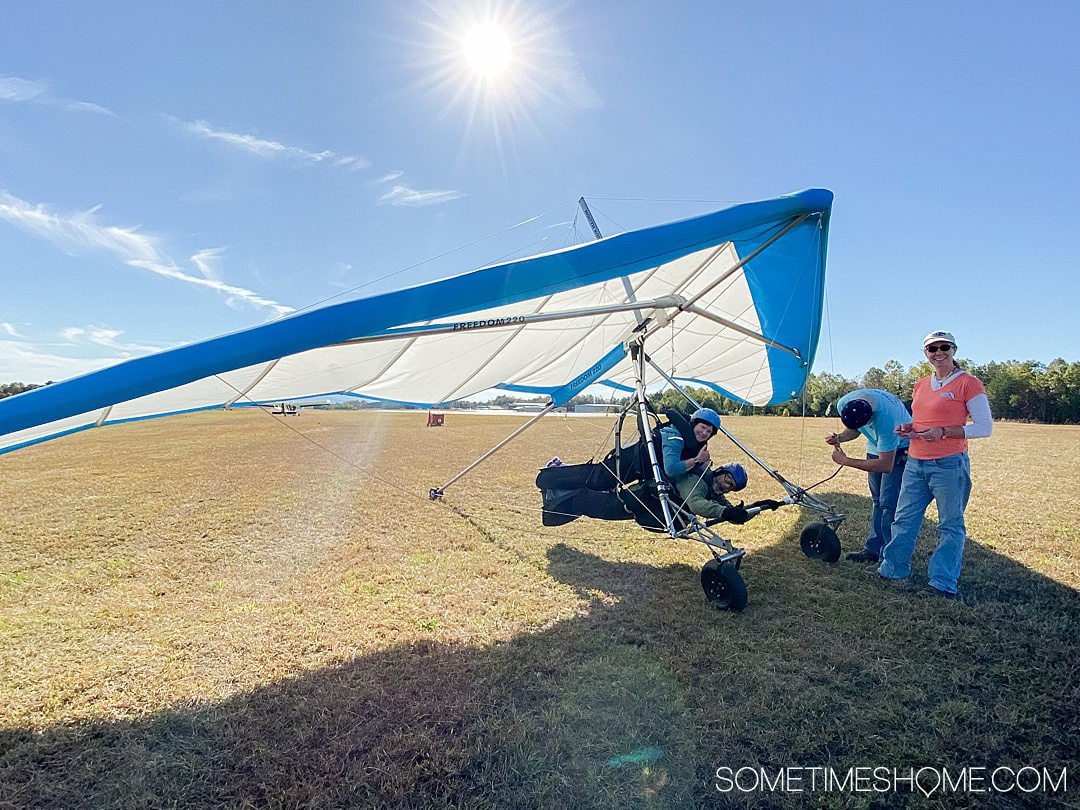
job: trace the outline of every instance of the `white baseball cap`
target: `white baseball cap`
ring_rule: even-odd
[[[924,337],[923,344],[924,348],[930,344],[939,341],[947,341],[956,347],[956,341],[952,333],[945,331],[937,330],[939,331],[932,331]]]

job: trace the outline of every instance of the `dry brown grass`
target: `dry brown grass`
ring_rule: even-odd
[[[1080,429],[1006,424],[973,445],[974,478],[962,604],[937,602],[882,588],[850,563],[827,567],[802,558],[796,538],[806,516],[787,508],[730,531],[750,552],[743,567],[751,603],[741,615],[713,612],[697,585],[704,548],[642,532],[629,523],[575,522],[555,530],[540,527],[534,471],[553,455],[576,461],[603,447],[608,420],[547,418],[433,504],[425,494],[520,424],[520,418],[450,414],[443,429],[425,429],[423,414],[309,412],[283,422],[258,411],[194,415],[91,431],[0,458],[4,530],[0,564],[0,806],[722,806],[712,775],[718,766],[1077,765],[1080,541],[1076,468]],[[822,479],[834,470],[821,439],[833,421],[738,417],[725,423],[762,456],[802,485]],[[860,547],[869,511],[863,476],[847,470],[819,489],[851,516],[840,533],[847,549]],[[923,583],[934,531],[928,525],[914,568]],[[748,499],[777,495],[762,474],[753,474]],[[611,758],[652,748],[651,761],[615,766]],[[860,797],[832,795],[817,801],[858,807]],[[1012,793],[989,798],[991,806],[1015,806]],[[763,793],[749,798],[770,807],[781,798]],[[966,806],[970,797],[952,796],[945,806]]]

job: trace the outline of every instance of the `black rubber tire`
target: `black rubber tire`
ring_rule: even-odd
[[[733,564],[720,562],[714,558],[704,565],[701,572],[701,581],[703,590],[708,601],[719,610],[740,611],[744,609],[748,600],[747,588],[741,575]]]
[[[831,527],[824,523],[810,523],[802,530],[800,538],[800,545],[803,552],[809,559],[819,559],[829,563],[834,563],[839,560],[841,553],[841,546],[838,535]]]

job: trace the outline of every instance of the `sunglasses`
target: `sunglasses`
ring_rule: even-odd
[[[928,353],[947,352],[954,348],[952,344],[947,343],[943,344],[939,344],[926,346],[924,350]]]

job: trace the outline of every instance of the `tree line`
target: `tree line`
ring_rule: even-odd
[[[1080,424],[1080,362],[1068,362],[1059,358],[1046,365],[1035,361],[990,362],[982,366],[960,359],[957,364],[984,382],[994,418],[1057,424]],[[883,368],[872,367],[857,380],[825,372],[810,375],[803,396],[778,405],[763,407],[748,407],[705,388],[691,388],[687,391],[706,407],[711,407],[723,414],[761,414],[822,416],[835,415],[829,408],[839,397],[857,388],[879,388],[893,393],[906,403],[910,403],[915,382],[933,372],[928,361],[907,368],[891,359]],[[673,407],[684,409],[687,402],[676,390],[669,389],[651,398],[655,408]],[[14,382],[0,385],[0,399],[41,386]],[[458,407],[499,406],[505,407],[522,400],[501,394],[491,403],[460,403]],[[573,399],[570,404],[610,402],[603,397],[584,395]]]
[[[992,362],[982,365],[959,359],[956,364],[983,381],[994,418],[1054,424],[1080,424],[1080,362],[1069,362],[1059,358],[1046,365],[1035,361],[1016,361]],[[822,416],[835,416],[834,403],[843,395],[857,388],[876,388],[891,392],[910,406],[914,386],[918,380],[933,372],[928,361],[906,368],[897,361],[891,359],[883,368],[873,367],[856,380],[827,372],[810,374],[803,396],[778,405],[763,407],[748,407],[706,389],[687,389],[702,404],[724,414],[764,414]],[[655,407],[685,407],[685,399],[676,391],[668,389],[653,399]]]
[[[11,396],[41,387],[39,384],[26,384],[19,382],[8,383],[0,384],[0,399]]]

